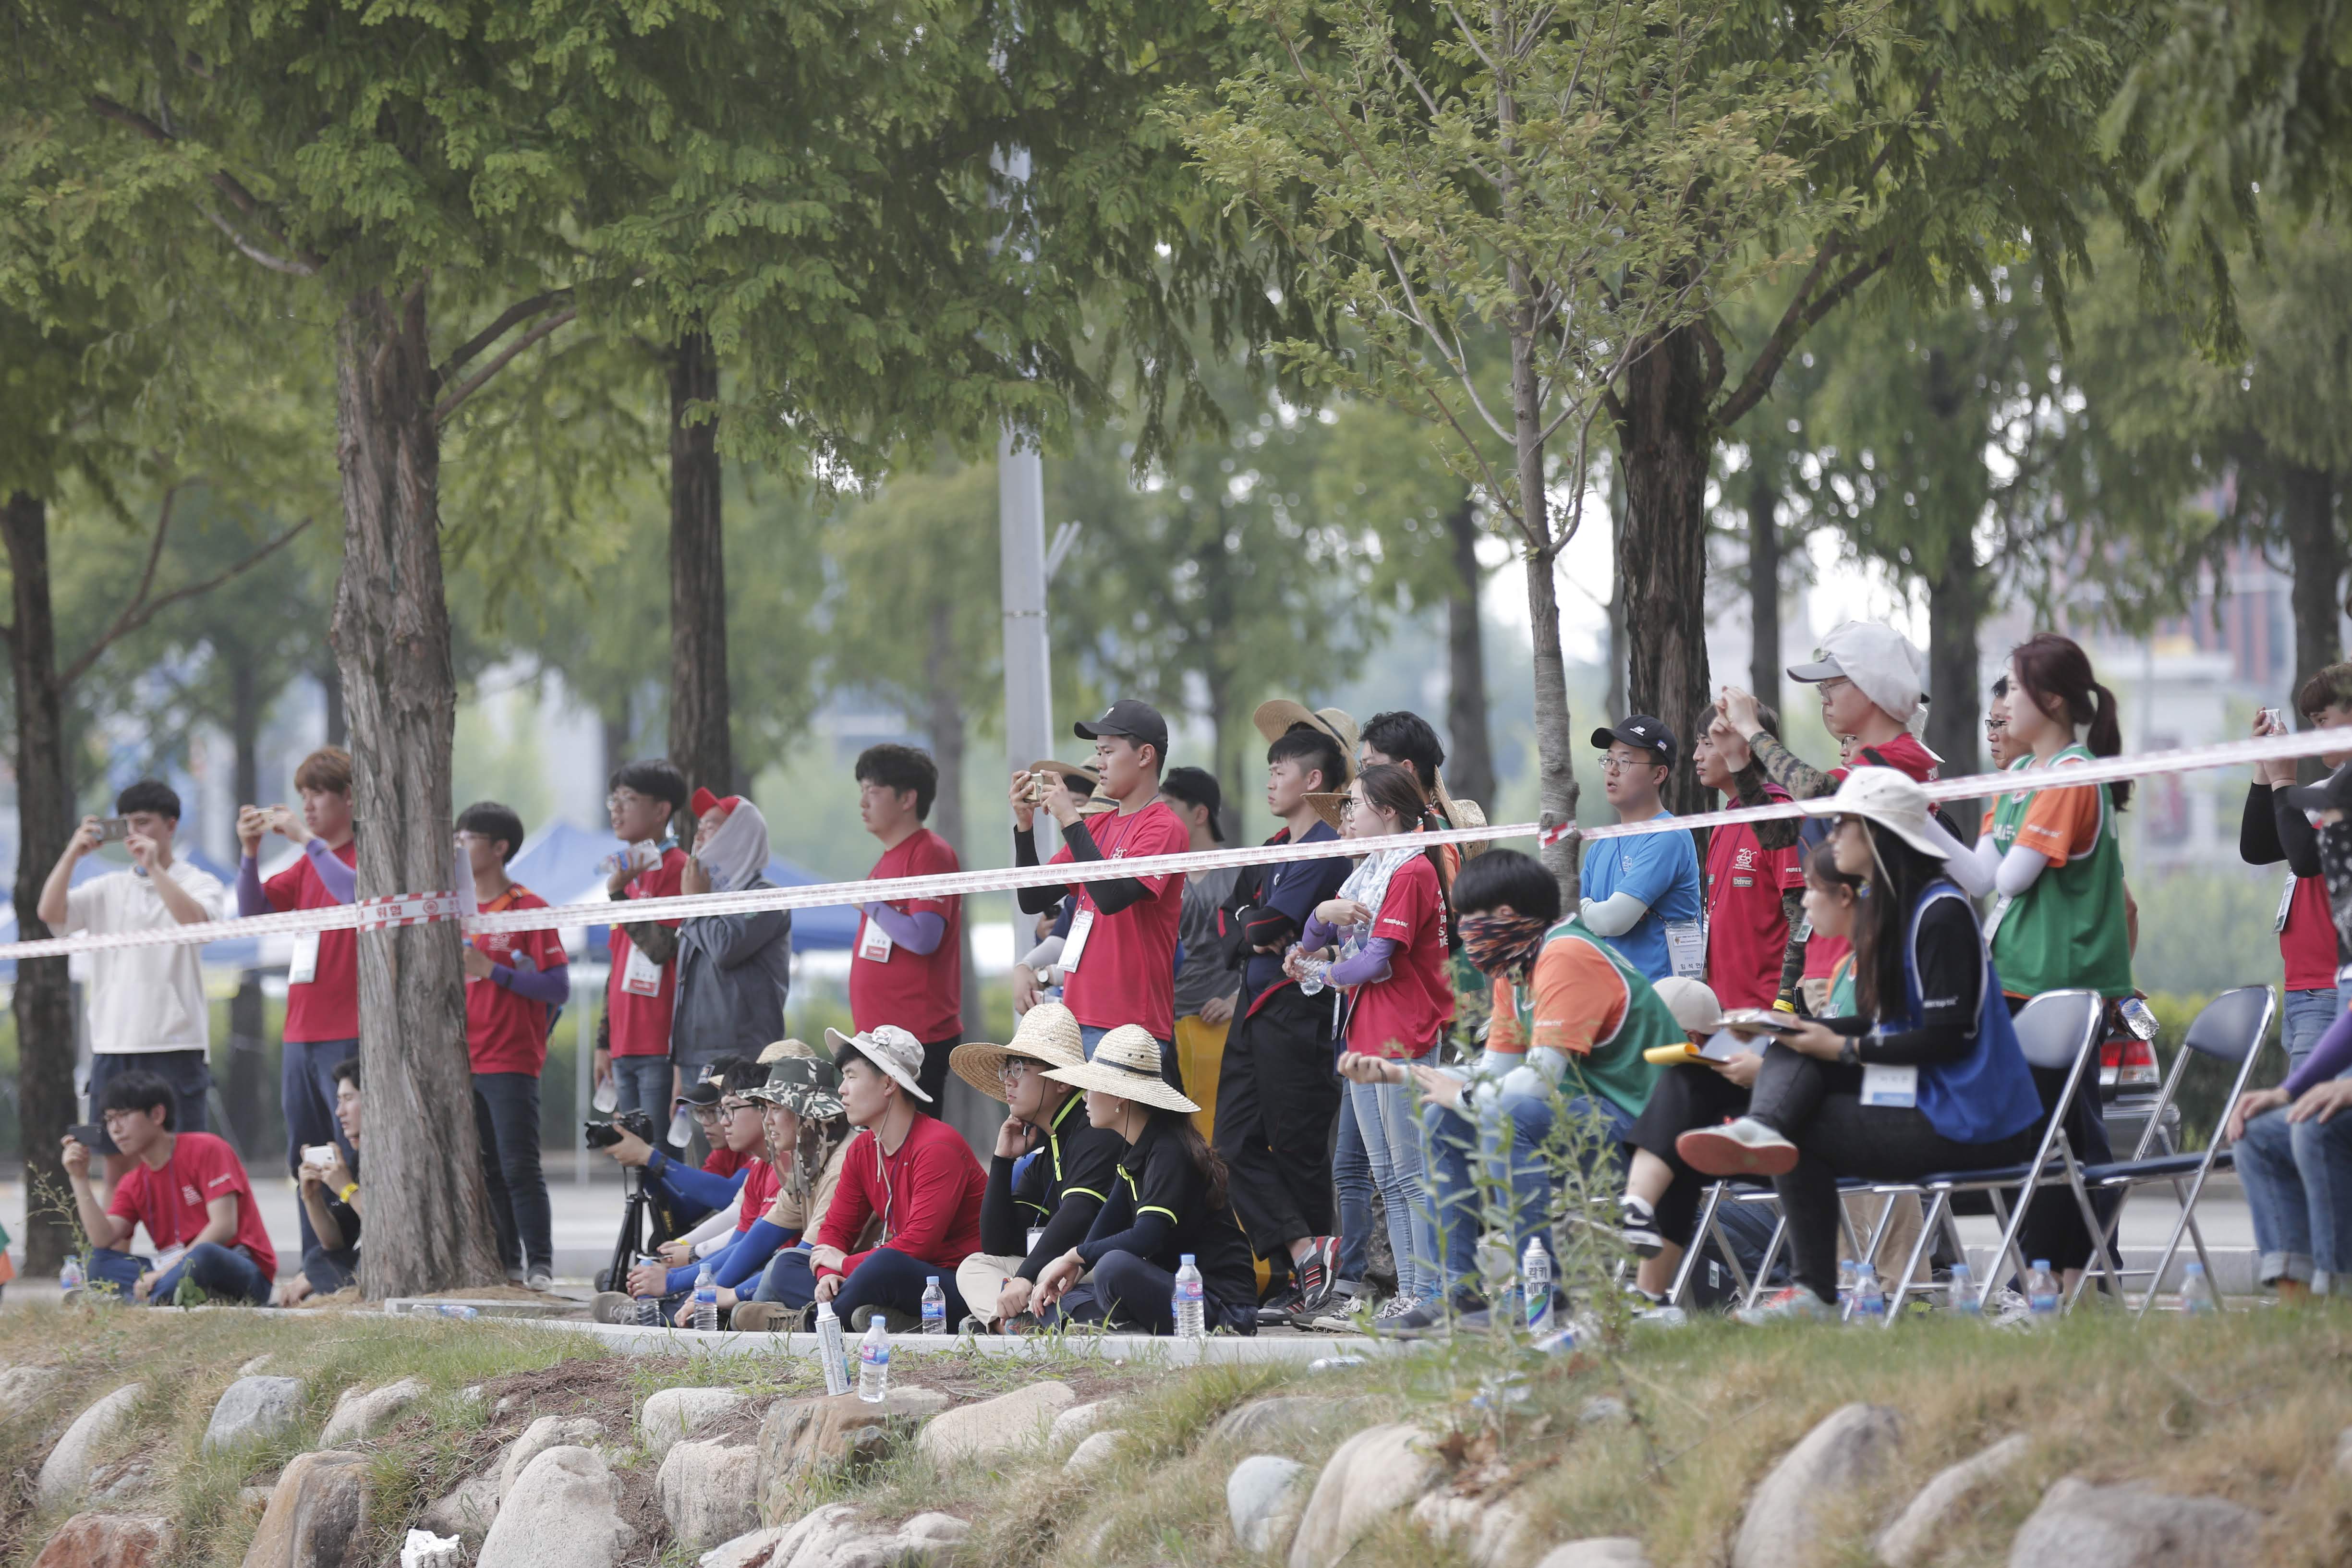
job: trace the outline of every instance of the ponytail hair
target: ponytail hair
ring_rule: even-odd
[[[2088,656],[2074,640],[2054,632],[2042,632],[2012,649],[2011,662],[2022,697],[2046,715],[2055,706],[2071,726],[2084,733],[2085,746],[2096,757],[2116,756],[2123,751],[2118,702],[2114,693],[2095,679]],[[2132,787],[2127,781],[2115,781],[2107,786],[2116,810],[2126,809]],[[2012,702],[2021,693],[2012,689]]]

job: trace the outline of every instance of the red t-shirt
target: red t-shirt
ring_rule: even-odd
[[[237,1200],[237,1225],[233,1245],[246,1252],[265,1277],[274,1279],[277,1259],[243,1166],[229,1145],[218,1136],[194,1131],[176,1134],[171,1154],[162,1169],[151,1169],[143,1161],[135,1163],[118,1184],[106,1212],[143,1225],[156,1251],[193,1245],[209,1222],[208,1202],[232,1194]]]
[[[883,1155],[871,1131],[856,1132],[844,1160],[840,1182],[820,1224],[815,1244],[843,1251],[846,1260],[839,1270],[820,1267],[816,1274],[852,1273],[869,1253],[853,1251],[870,1217],[879,1215],[884,1222],[880,1244],[951,1272],[965,1258],[981,1249],[980,1211],[988,1179],[961,1133],[933,1116],[917,1115],[896,1153]]]
[[[1399,943],[1390,959],[1390,976],[1354,988],[1347,1029],[1348,1044],[1355,1052],[1415,1060],[1433,1050],[1438,1035],[1454,1016],[1454,1002],[1448,972],[1444,914],[1436,871],[1425,856],[1415,855],[1400,866],[1391,878],[1369,934]]]
[[[2284,985],[2286,990],[2335,990],[2338,961],[2338,944],[2324,877],[2296,878],[2285,923],[2278,934],[2284,972]]]
[[[740,1154],[722,1144],[711,1150],[703,1162],[701,1168],[705,1173],[730,1178],[740,1171],[758,1162],[754,1156]]]
[[[546,1058],[549,1026],[549,1005],[517,994],[487,978],[467,982],[466,990],[469,1056],[472,1072],[540,1074]],[[544,972],[569,963],[566,952],[555,929],[477,934],[468,940],[495,963],[518,970]],[[498,899],[480,906],[484,913],[547,908],[546,900],[519,884],[513,884]]]
[[[608,1039],[614,1057],[658,1057],[669,1054],[671,1023],[676,995],[676,961],[659,967],[656,994],[645,996],[624,988],[633,943],[616,922],[609,931],[611,963],[607,989]],[[679,894],[683,869],[689,857],[675,844],[665,848],[659,864],[632,879],[624,889],[628,900],[667,898]],[[675,928],[680,921],[670,920],[659,922]]]
[[[1893,767],[1922,784],[1937,780],[1941,761],[1907,730],[1885,745],[1856,750],[1854,764]],[[1817,935],[1808,942],[1804,978],[1829,978],[1839,961],[1853,952],[1850,939]],[[1842,765],[1828,773],[1833,783],[1842,783],[1850,769]],[[1777,997],[1777,979],[1773,992]]]
[[[356,932],[349,929],[317,931],[318,952],[313,980],[289,986],[282,1040],[296,1043],[357,1039]],[[295,864],[265,882],[263,891],[273,910],[281,911],[339,907],[312,868],[307,848]],[[347,866],[356,866],[356,840],[331,852]]]
[[[1798,847],[1768,852],[1758,844],[1751,824],[1737,824],[1716,828],[1710,836],[1706,870],[1707,898],[1706,979],[1723,1008],[1748,1007],[1769,1008],[1777,998],[1788,935],[1783,893],[1802,889],[1801,851]],[[1789,797],[1774,785],[1767,793],[1777,801]]]
[[[772,1163],[763,1159],[751,1158],[748,1162],[748,1171],[740,1192],[739,1217],[735,1228],[739,1234],[748,1231],[753,1223],[764,1215],[781,1188],[781,1177]]]
[[[887,901],[890,908],[907,915],[937,914],[946,922],[940,943],[929,954],[919,954],[891,943],[884,959],[867,957],[868,944],[888,940],[868,918],[861,914],[857,944],[853,951],[848,986],[854,1028],[866,1031],[880,1024],[897,1025],[926,1043],[958,1038],[961,1031],[961,898],[948,897]],[[961,868],[956,854],[942,837],[927,828],[921,828],[881,856],[869,874],[869,880],[954,873]]]
[[[1174,963],[1181,909],[1182,877],[1164,874],[1140,878],[1147,895],[1116,914],[1105,914],[1095,905],[1087,883],[1069,884],[1067,890],[1077,896],[1081,920],[1091,914],[1091,925],[1075,971],[1069,968],[1068,947],[1065,949],[1064,1000],[1080,1026],[1105,1028],[1137,1023],[1165,1042],[1174,1036]],[[1156,798],[1135,813],[1108,812],[1087,819],[1090,834],[1106,860],[1181,853],[1190,848],[1189,832],[1170,806]],[[1075,859],[1066,843],[1048,864],[1063,864]]]

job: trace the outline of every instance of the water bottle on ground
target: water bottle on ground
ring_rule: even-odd
[[[1554,1315],[1551,1285],[1551,1260],[1539,1237],[1530,1239],[1522,1256],[1520,1269],[1526,1322],[1530,1334],[1541,1336],[1552,1328]]]
[[[2025,1288],[2030,1317],[2036,1321],[2054,1321],[2060,1312],[2060,1290],[2058,1281],[2047,1259],[2034,1259],[2027,1277]]]
[[[888,1394],[890,1352],[889,1335],[878,1310],[873,1317],[860,1345],[857,1393],[861,1400],[869,1403],[881,1403]]]
[[[947,1331],[945,1297],[938,1275],[927,1276],[927,1283],[920,1300],[921,1332],[927,1335],[944,1335]]]
[[[1886,1299],[1873,1265],[1863,1263],[1857,1266],[1853,1312],[1850,1321],[1859,1325],[1880,1327],[1884,1325],[1886,1310]]]
[[[1948,1301],[1952,1311],[1965,1317],[1981,1319],[1982,1306],[1970,1268],[1964,1261],[1952,1266],[1948,1283]]]
[[[817,1302],[815,1331],[818,1345],[818,1355],[825,1379],[827,1395],[839,1395],[850,1391],[844,1336],[839,1319],[829,1301]]]
[[[1838,1266],[1837,1300],[1842,1312],[1849,1310],[1855,1300],[1857,1282],[1857,1265],[1853,1259],[1841,1259]]]
[[[60,1268],[58,1276],[61,1291],[69,1292],[79,1289],[84,1284],[84,1276],[79,1258],[75,1255],[68,1255],[64,1260]]]
[[[691,1322],[694,1329],[700,1331],[715,1332],[719,1328],[717,1294],[718,1289],[711,1271],[706,1267],[698,1275],[694,1292]]]
[[[1507,1236],[1494,1231],[1481,1235],[1475,1252],[1475,1268],[1489,1308],[1491,1323],[1496,1334],[1507,1334],[1522,1318],[1523,1310],[1518,1288],[1518,1260],[1511,1250]]]
[[[1205,1337],[1204,1285],[1193,1254],[1183,1254],[1172,1285],[1171,1302],[1175,1335],[1178,1339],[1199,1341]]]
[[[2201,1262],[2192,1261],[2186,1265],[2181,1294],[2183,1310],[2192,1316],[2209,1315],[2218,1311],[2219,1303]]]

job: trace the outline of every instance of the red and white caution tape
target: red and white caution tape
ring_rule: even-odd
[[[334,908],[286,912],[124,933],[89,934],[0,944],[0,959],[31,958],[144,945],[200,943],[269,934],[344,929],[376,930],[454,919],[469,934],[634,922],[956,896],[1329,857],[1358,857],[1377,849],[1533,838],[1549,846],[1574,833],[1589,840],[1777,819],[1803,815],[1798,804],[1790,802],[1576,829],[1530,822],[1385,837],[1241,847],[1169,855],[967,871],[927,877],[859,880],[614,902],[596,901],[463,916],[452,892],[395,895]],[[2347,736],[2323,730],[2112,758],[2063,767],[1972,775],[1925,786],[1937,801],[1978,798],[2313,756],[2346,748]]]

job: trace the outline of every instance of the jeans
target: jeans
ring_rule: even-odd
[[[951,1332],[970,1310],[957,1284],[955,1266],[931,1263],[885,1246],[867,1254],[846,1279],[833,1301],[834,1310],[845,1322],[858,1307],[872,1305],[919,1317],[927,1278],[937,1277],[945,1296],[947,1323]]]
[[[1041,1320],[1050,1326],[1067,1321],[1131,1328],[1157,1336],[1173,1335],[1173,1274],[1143,1258],[1123,1250],[1113,1250],[1098,1259],[1087,1281],[1072,1288]],[[1255,1302],[1232,1306],[1204,1292],[1204,1323],[1207,1331],[1255,1335],[1256,1325]]]
[[[2292,990],[2284,992],[2281,1037],[2290,1061],[2289,1073],[2299,1068],[2344,1007],[2336,987],[2319,989]]]
[[[314,1293],[321,1295],[331,1294],[355,1283],[360,1256],[356,1247],[330,1250],[321,1247],[314,1247],[304,1254],[300,1269]]]
[[[344,1137],[335,1115],[336,1089],[332,1070],[344,1060],[357,1058],[360,1048],[356,1038],[323,1041],[283,1042],[281,1075],[281,1099],[288,1141],[287,1160],[289,1173],[299,1176],[303,1146],[332,1142],[338,1146],[347,1165],[355,1168],[355,1148]],[[307,1210],[297,1205],[300,1249],[307,1255],[318,1243]]]
[[[751,1299],[762,1302],[780,1303],[794,1309],[804,1308],[813,1303],[814,1280],[808,1248],[796,1247],[780,1250],[766,1268]]]
[[[1401,1298],[1415,1302],[1425,1299],[1437,1289],[1433,1226],[1424,1190],[1424,1163],[1411,1089],[1407,1085],[1350,1083],[1348,1091],[1375,1182],[1382,1194],[1391,1250],[1395,1259]]]
[[[182,1050],[93,1053],[88,1078],[88,1094],[91,1121],[100,1124],[100,1138],[92,1152],[102,1154],[120,1154],[120,1151],[104,1133],[102,1105],[106,1086],[113,1078],[131,1071],[151,1072],[163,1078],[175,1097],[173,1131],[209,1131],[207,1098],[212,1083],[206,1051],[198,1047]]]
[[[1331,1179],[1337,1194],[1337,1223],[1340,1244],[1337,1268],[1341,1279],[1360,1282],[1368,1267],[1368,1239],[1376,1192],[1370,1160],[1351,1100],[1343,1096],[1338,1115]]]
[[[551,1202],[541,1162],[540,1080],[536,1075],[518,1073],[477,1073],[472,1076],[477,1124],[499,1253],[509,1275],[552,1271]]]
[[[150,1306],[171,1306],[182,1278],[193,1280],[212,1301],[239,1301],[257,1305],[268,1302],[272,1280],[241,1250],[205,1241],[190,1247],[183,1258],[152,1283],[147,1301]],[[110,1248],[96,1248],[91,1257],[89,1278],[119,1287],[123,1300],[129,1301],[139,1276],[150,1267],[152,1260]]]
[[[1438,1262],[1445,1291],[1476,1283],[1476,1248],[1483,1231],[1492,1230],[1510,1237],[1514,1258],[1522,1255],[1529,1239],[1549,1235],[1551,1193],[1556,1182],[1549,1145],[1555,1126],[1594,1126],[1599,1136],[1584,1150],[1588,1181],[1616,1162],[1616,1150],[1633,1126],[1633,1118],[1602,1096],[1580,1094],[1558,1100],[1512,1092],[1481,1108],[1475,1129],[1462,1114],[1433,1102],[1423,1109],[1422,1124],[1429,1142],[1431,1174],[1442,1247]]]
[[[1183,1087],[1180,1066],[1171,1039],[1155,1037],[1160,1048],[1162,1079],[1181,1092]],[[1081,1026],[1082,1047],[1087,1058],[1090,1061],[1099,1042],[1109,1031],[1106,1028],[1088,1026]]]
[[[666,1130],[671,1115],[673,1067],[667,1055],[655,1056],[615,1056],[611,1058],[611,1068],[617,1099],[616,1114],[640,1110],[652,1121],[658,1133]]]
[[[2235,1150],[2236,1169],[2248,1202],[2260,1258],[2260,1282],[2301,1281],[2321,1293],[2352,1291],[2352,1116],[2290,1124],[2284,1107],[2249,1120]]]

